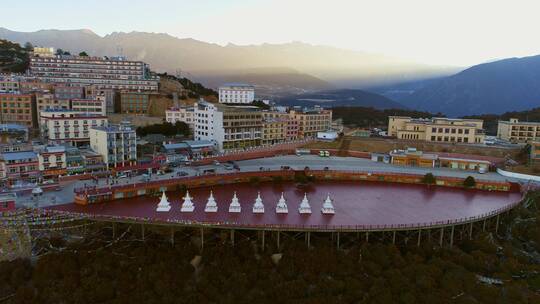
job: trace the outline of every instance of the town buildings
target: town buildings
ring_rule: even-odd
[[[0,171],[4,171],[0,175],[4,176],[4,185],[7,186],[21,185],[27,183],[35,183],[39,181],[41,177],[39,169],[39,162],[37,154],[32,151],[19,151],[15,152],[6,152],[0,155],[0,165],[2,168]]]
[[[436,118],[427,119],[396,116],[389,116],[388,131],[388,135],[403,139],[436,142],[461,143],[475,143],[480,144],[484,143],[485,135],[483,128],[483,121],[476,119],[468,119]]]
[[[250,106],[227,106],[220,104],[214,104],[201,100],[195,106],[194,117],[195,121],[194,136],[195,140],[206,140],[213,141],[219,150],[235,149],[260,146],[262,138],[262,114],[258,107]]]
[[[66,152],[66,148],[63,146],[46,146],[43,150],[38,153],[38,164],[44,180],[51,180],[56,181],[58,178],[58,176],[66,175],[67,171]]]
[[[174,124],[179,121],[182,122],[186,123],[193,131],[194,127],[194,116],[195,108],[193,107],[183,107],[179,106],[181,107],[173,107],[168,109],[165,113],[165,117],[166,121],[172,124]]]
[[[290,110],[289,114],[292,119],[298,122],[298,138],[302,139],[305,138],[315,138],[318,132],[323,132],[331,129],[332,119],[332,111],[318,107],[312,108],[297,108]]]
[[[36,96],[36,100],[38,116],[41,111],[49,109],[59,109],[68,110],[70,107],[70,101],[67,99],[57,99],[55,94],[47,92],[39,92],[35,94]]]
[[[53,57],[48,57],[35,56],[31,57],[29,71],[31,75],[36,77],[41,81],[51,83],[65,84],[74,87],[81,87],[89,85],[94,85],[100,88],[109,89],[144,91],[156,91],[158,88],[158,78],[151,76],[147,65],[140,61],[131,61],[121,57],[99,57],[63,55],[58,55]]]
[[[37,113],[35,99],[35,94],[6,93],[0,93],[0,123],[7,123],[20,124],[34,129],[37,125]]]
[[[120,93],[120,113],[129,113],[144,114],[148,113],[149,108],[149,104],[150,94],[147,92],[142,92],[124,91]]]
[[[249,104],[253,102],[255,98],[255,88],[251,85],[239,83],[230,83],[219,87],[218,91],[219,95],[219,103],[236,104]]]
[[[515,143],[525,143],[533,141],[540,141],[540,122],[520,122],[517,118],[512,118],[507,121],[499,121],[498,124],[497,137],[500,139]]]
[[[97,96],[91,99],[75,99],[71,100],[71,110],[88,114],[93,115],[107,116],[106,101],[105,96]]]
[[[137,142],[135,130],[126,124],[122,123],[118,125],[95,127],[90,130],[90,146],[92,150],[103,156],[103,160],[108,168],[119,167],[131,165],[135,165],[137,161]]]
[[[40,112],[40,130],[42,138],[50,143],[60,144],[64,144],[64,143],[75,146],[79,146],[88,145],[90,140],[89,132],[90,128],[107,126],[108,122],[107,117],[102,115],[90,114],[80,112],[71,110],[65,110],[53,109]]]

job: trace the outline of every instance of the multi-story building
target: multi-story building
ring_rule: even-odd
[[[10,75],[5,75],[7,76],[0,75],[0,93],[16,93],[20,92],[20,83],[18,78]]]
[[[195,140],[209,140],[215,143],[217,148],[221,151],[222,150],[243,148],[257,146],[261,145],[262,133],[262,114],[258,107],[250,106],[227,106],[220,104],[213,104],[202,100],[195,104],[194,118],[195,122],[194,135]]]
[[[92,150],[102,155],[104,161],[107,165],[108,168],[119,167],[136,164],[137,160],[137,146],[136,133],[134,129],[123,123],[119,125],[113,125],[106,127],[95,127],[90,130],[90,145]]]
[[[42,173],[44,180],[57,180],[58,176],[66,175],[67,171],[66,170],[67,166],[66,157],[66,148],[63,146],[47,146],[41,151],[38,154],[39,169]]]
[[[34,183],[40,180],[41,175],[39,169],[39,161],[36,153],[32,151],[21,151],[17,152],[7,152],[0,155],[0,161],[2,165],[5,176],[7,186],[11,186],[24,183]]]
[[[318,107],[311,108],[297,109],[290,110],[289,114],[292,119],[298,122],[298,138],[316,138],[318,132],[323,132],[328,130],[331,128],[332,120],[332,111]]]
[[[106,106],[106,101],[105,96],[98,96],[93,99],[71,99],[71,110],[79,112],[87,113],[88,114],[105,116],[107,115]]]
[[[262,111],[263,119],[263,124],[262,131],[263,135],[262,140],[262,144],[273,144],[280,143],[291,140],[291,122],[294,122],[286,112]]]
[[[61,99],[57,99],[54,94],[50,93],[46,93],[38,92],[40,93],[36,93],[36,99],[37,109],[38,113],[44,110],[49,109],[62,109],[66,110],[70,108],[70,104],[69,100]]]
[[[97,86],[94,85],[90,86],[85,86],[84,89],[84,94],[86,98],[93,99],[97,98],[99,96],[103,96],[105,97],[106,105],[106,114],[110,114],[115,112],[115,107],[116,91],[113,89],[106,89],[100,88]]]
[[[498,124],[497,137],[501,139],[515,143],[525,143],[533,141],[540,141],[540,122],[521,122],[515,118],[510,118],[509,121],[499,121]]]
[[[190,128],[190,129],[194,129],[194,111],[195,111],[194,107],[173,107],[166,110],[166,121],[170,123],[174,124],[179,121],[182,122],[186,123]]]
[[[255,90],[253,86],[247,84],[237,83],[230,83],[219,87],[219,103],[238,104],[249,104],[253,102],[255,98]]]
[[[82,87],[66,85],[67,84],[62,84],[58,85],[58,84],[54,86],[54,90],[55,98],[61,100],[82,99],[84,96],[84,88]]]
[[[35,99],[35,95],[29,94],[5,93],[7,94],[0,94],[0,123],[7,123],[20,124],[32,128],[37,126],[37,113]]]
[[[121,57],[109,57],[69,56],[61,55],[63,56],[45,57],[39,57],[35,56],[31,57],[29,70],[30,74],[45,82],[53,83],[66,84],[80,87],[88,85],[94,85],[100,88],[109,89],[127,90],[154,91],[158,90],[158,78],[150,75],[148,65],[140,61],[131,61]]]
[[[429,119],[405,117],[399,116],[389,116],[388,134],[399,139],[415,140],[435,142],[464,143],[475,143],[480,144],[484,143],[485,135],[483,128],[483,121],[476,119],[464,119],[442,118],[438,117]]]
[[[54,57],[55,55],[55,49],[51,47],[34,47],[33,50],[33,55],[39,57]]]
[[[144,114],[148,113],[150,94],[147,92],[138,92],[124,91],[120,93],[120,113],[131,113]]]
[[[90,141],[89,129],[93,127],[98,127],[107,126],[108,122],[107,117],[102,115],[89,114],[71,110],[45,110],[40,113],[40,129],[43,140],[47,140],[51,143],[59,144],[66,143],[75,146],[79,146],[88,145]]]

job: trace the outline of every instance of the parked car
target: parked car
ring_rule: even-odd
[[[224,167],[226,170],[233,170],[234,168],[235,167],[231,164],[225,164]]]
[[[213,163],[214,165],[219,166],[220,164],[220,162],[216,160],[214,160]]]
[[[186,176],[190,175],[186,172],[184,171],[180,171],[175,174],[180,177],[181,176]]]
[[[116,177],[119,179],[127,178],[128,176],[124,173],[117,175]]]

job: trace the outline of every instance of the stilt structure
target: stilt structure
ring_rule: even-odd
[[[258,192],[258,195],[253,206],[252,211],[254,213],[264,213],[264,205],[262,199],[260,195],[260,192]]]
[[[181,207],[181,212],[193,212],[195,207],[190,196],[188,191],[187,190],[185,197],[182,199],[184,199],[183,203]]]
[[[241,211],[241,206],[237,197],[236,193],[235,191],[231,202],[229,208],[229,213],[240,213]]]
[[[324,201],[321,211],[323,214],[335,214],[335,210],[331,199],[328,192],[327,198]]]
[[[214,198],[213,196],[213,192],[211,191],[205,207],[205,212],[209,213],[213,213],[217,212],[218,208],[217,203]]]
[[[281,195],[281,196],[276,206],[276,213],[281,214],[286,214],[288,213],[288,209],[285,198],[284,199],[283,191]]]
[[[156,211],[159,212],[169,212],[171,208],[171,206],[166,196],[165,192],[164,190],[160,201],[157,206]]]
[[[298,210],[300,214],[312,214],[311,207],[307,198],[307,194],[305,193],[303,200],[302,200]]]

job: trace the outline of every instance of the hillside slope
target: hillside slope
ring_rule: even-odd
[[[402,109],[404,106],[381,95],[361,90],[345,89],[339,90],[330,90],[313,93],[300,94],[277,99],[277,103],[281,105],[291,106],[295,105],[302,106],[311,106],[318,105],[325,108],[340,107],[363,107],[379,109]]]

